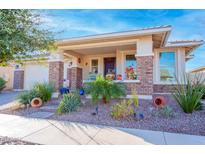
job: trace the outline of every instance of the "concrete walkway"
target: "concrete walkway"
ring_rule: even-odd
[[[137,144],[141,145],[154,144],[159,144],[163,145],[168,144],[205,144],[205,136],[197,136],[171,133],[152,131],[135,129],[119,128],[101,126],[67,122],[50,120],[43,119],[29,118],[4,114],[0,114],[0,136],[6,136],[10,137],[19,138],[25,141],[42,144],[86,144],[91,145],[95,144],[99,145],[100,144]]]

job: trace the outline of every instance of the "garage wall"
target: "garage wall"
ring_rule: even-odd
[[[14,71],[14,67],[13,67],[7,66],[9,67],[0,67],[0,77],[5,78],[3,79],[7,81],[6,86],[7,87],[3,90],[11,90],[13,87],[13,77],[14,73],[13,75]]]
[[[49,82],[49,67],[48,63],[44,62],[45,63],[40,62],[42,63],[34,63],[26,64],[24,67],[24,90],[28,90],[33,89],[31,88],[35,85],[34,84],[38,82],[38,83]]]

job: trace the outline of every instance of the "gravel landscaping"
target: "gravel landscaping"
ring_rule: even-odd
[[[54,115],[48,118],[51,118],[49,119],[64,120],[74,122],[78,122],[85,123],[102,125],[111,126],[134,128],[149,130],[164,131],[168,132],[181,133],[197,135],[201,135],[205,136],[205,110],[195,112],[192,114],[185,114],[174,100],[166,98],[168,100],[167,104],[173,109],[174,117],[169,117],[169,118],[158,115],[156,115],[157,111],[152,105],[152,101],[144,100],[139,100],[139,107],[137,110],[137,114],[143,113],[145,118],[137,121],[134,117],[124,120],[114,120],[110,115],[110,109],[112,105],[119,102],[121,100],[113,100],[108,104],[104,104],[100,103],[99,108],[99,115],[91,115],[95,111],[95,107],[89,102],[82,106],[78,111],[67,114],[59,115]],[[10,114],[14,114],[24,116],[30,115],[28,114],[41,110],[39,109],[28,108],[30,109],[23,109],[16,111],[6,113]],[[58,104],[60,100],[53,100],[45,105],[53,105]],[[54,112],[53,110],[49,112]]]
[[[40,145],[38,144],[37,144],[29,142],[24,141],[17,139],[6,137],[4,137],[0,136],[0,145]]]

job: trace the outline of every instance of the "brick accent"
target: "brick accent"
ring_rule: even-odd
[[[82,83],[82,68],[74,67],[70,68],[68,68],[67,73],[67,78],[69,81],[69,85],[71,89],[71,90],[75,90],[81,87]]]
[[[154,86],[153,90],[154,88],[154,93],[170,93],[174,91],[174,86],[176,85],[172,85],[160,84],[154,84],[153,88]]]
[[[136,56],[137,62],[137,70],[138,80],[140,80],[140,82],[137,87],[138,94],[147,95],[152,95],[153,91],[153,56],[138,56],[137,58]]]
[[[122,83],[125,84],[126,88],[126,93],[127,95],[131,95],[133,90],[138,92],[137,93],[137,94],[141,94],[140,93],[139,89],[138,91],[139,83]]]
[[[16,70],[15,69],[14,74],[13,89],[24,89],[24,70]]]
[[[64,63],[61,61],[52,61],[50,62],[49,63],[49,83],[50,83],[54,84],[55,88],[57,91],[63,86],[64,74]]]

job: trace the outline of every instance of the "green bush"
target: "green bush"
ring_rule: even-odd
[[[101,99],[103,99],[104,104],[105,103],[109,102],[111,98],[118,98],[125,95],[125,86],[121,84],[117,83],[112,82],[114,81],[106,80],[102,75],[98,75],[96,78],[96,80],[85,84],[85,89],[86,93],[91,95],[93,104],[94,103],[96,103]]]
[[[50,84],[46,83],[41,83],[43,84],[39,83],[36,83],[34,86],[33,90],[37,92],[37,94],[38,92],[40,96],[39,97],[43,100],[41,101],[46,102],[51,99],[52,95],[52,94],[54,91],[54,86]]]
[[[6,87],[5,84],[6,86],[6,81],[2,78],[0,76],[0,92]]]
[[[125,119],[134,114],[133,105],[132,106],[133,102],[130,98],[128,101],[124,100],[121,102],[116,104],[111,107],[111,114],[112,118],[117,119],[117,120],[120,119]]]
[[[25,105],[27,104],[31,104],[30,103],[32,99],[38,97],[36,98],[40,98],[40,94],[36,91],[34,90],[30,90],[32,91],[27,91],[19,94],[18,96],[19,102]]]
[[[68,94],[64,94],[62,99],[57,109],[57,113],[59,114],[73,112],[71,111],[76,111],[81,105],[81,100],[79,94],[75,93],[70,93]]]
[[[203,96],[204,92],[205,93],[204,80],[203,80],[197,75],[194,77],[189,76],[191,75],[184,75],[184,77],[180,80],[181,81],[177,80],[177,86],[175,86],[175,90],[173,94],[173,95],[175,99],[178,103],[182,109],[185,113],[192,113],[195,111],[200,110],[202,109],[202,105],[201,100]]]
[[[54,93],[54,89],[53,85],[46,83],[36,83],[34,86],[34,88],[32,90],[24,92],[20,94],[19,94],[18,98],[20,103],[25,104],[30,104],[30,103],[32,99],[38,97],[36,98],[41,98],[43,102],[46,102],[51,99],[52,95],[53,91]]]

